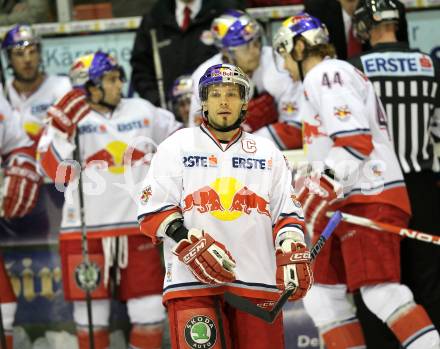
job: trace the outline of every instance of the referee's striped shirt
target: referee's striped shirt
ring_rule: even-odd
[[[388,117],[388,126],[403,173],[417,172],[424,170],[440,171],[439,160],[434,154],[433,144],[440,141],[440,69],[438,62],[434,62],[428,55],[416,50],[411,50],[406,43],[384,43],[375,45],[373,49],[350,61],[354,65],[365,73],[373,83],[377,94],[380,98]]]

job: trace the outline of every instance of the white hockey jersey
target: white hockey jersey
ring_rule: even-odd
[[[32,142],[23,131],[17,119],[13,115],[12,109],[7,100],[0,93],[0,149],[2,160],[9,160],[4,157],[15,156],[21,156],[23,161],[29,161],[35,164],[35,160],[30,152],[26,151],[26,148],[32,146]]]
[[[333,59],[325,59],[309,71],[304,80],[304,96],[300,105],[300,113],[303,119],[303,135],[307,158],[319,166],[325,165],[334,170],[338,178],[343,179],[344,197],[335,207],[354,202],[380,202],[396,206],[409,213],[410,209],[407,193],[402,174],[387,129],[387,119],[380,101],[375,94],[373,85],[364,74],[347,62]]]
[[[141,230],[155,241],[163,239],[166,273],[164,284],[164,300],[175,298],[219,294],[227,290],[250,297],[276,300],[279,296],[275,283],[275,259],[274,238],[279,230],[288,225],[294,230],[303,231],[303,217],[302,208],[294,198],[291,182],[291,173],[281,153],[272,142],[261,137],[239,131],[228,144],[221,144],[203,123],[200,127],[187,128],[178,131],[161,144],[153,158],[150,170],[145,181],[143,193],[138,206],[138,218],[141,224]],[[162,232],[161,225],[167,217],[176,212],[181,212],[186,228],[196,228],[205,230],[215,239],[225,245],[236,261],[235,272],[237,279],[234,283],[220,286],[210,286],[200,283],[187,268],[171,251],[176,243]]]
[[[13,86],[13,80],[9,80],[6,85],[6,94],[14,111],[14,115],[19,119],[21,124],[25,131],[32,139],[37,140],[44,126],[44,120],[48,107],[72,89],[70,81],[68,77],[62,76],[47,75],[45,79],[38,89],[31,96],[24,96],[19,94]]]
[[[267,92],[274,98],[277,105],[278,113],[278,122],[264,127],[255,133],[275,142],[281,150],[289,148],[289,138],[297,136],[291,133],[295,131],[286,126],[294,127],[297,131],[301,129],[301,123],[298,112],[298,104],[302,91],[301,83],[292,81],[292,80],[286,71],[280,71],[276,66],[271,48],[267,46],[263,46],[259,65],[251,77],[251,95]],[[189,125],[194,126],[200,123],[201,111],[201,103],[199,98],[198,89],[199,81],[208,68],[214,65],[224,63],[220,52],[203,63],[196,69],[192,75],[193,85],[193,91],[189,116]]]
[[[140,234],[136,216],[136,202],[142,181],[145,177],[152,155],[158,144],[173,132],[180,128],[181,124],[175,121],[174,115],[166,110],[157,108],[146,100],[134,98],[132,99],[123,99],[114,111],[105,115],[92,111],[81,120],[78,126],[81,162],[84,169],[82,173],[83,184],[85,221],[88,233],[93,234],[97,237]],[[67,140],[64,134],[49,124],[40,140],[38,148],[42,170],[57,183],[65,183],[62,161],[72,159],[75,146],[72,140]],[[69,182],[65,195],[61,227],[61,233],[80,233],[78,180]]]

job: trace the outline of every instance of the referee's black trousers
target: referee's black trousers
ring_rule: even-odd
[[[406,238],[402,241],[401,248],[402,282],[406,284],[410,287],[414,294],[416,302],[424,306],[437,329],[440,330],[440,245],[435,245]],[[423,171],[416,173],[404,174],[404,176],[408,191],[413,215],[410,222],[410,228],[431,234],[440,235],[440,197],[439,192],[440,188],[435,184],[439,177],[431,171]]]

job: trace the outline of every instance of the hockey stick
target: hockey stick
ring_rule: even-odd
[[[219,298],[218,297],[215,301],[215,310],[219,327],[220,337],[220,341],[221,349],[226,349],[226,340],[225,335],[223,322],[222,315],[221,306]]]
[[[3,325],[3,319],[1,307],[1,302],[0,304],[0,349],[7,349],[6,342],[6,338],[5,331]]]
[[[366,227],[373,229],[390,233],[417,240],[424,242],[431,243],[440,246],[440,236],[437,236],[422,232],[410,229],[398,227],[387,223],[380,222],[366,218],[353,215],[346,213],[342,213],[342,220],[348,223],[354,224]],[[331,216],[332,212],[327,212],[327,216]]]
[[[163,76],[163,72],[160,57],[159,51],[159,47],[157,39],[156,29],[150,29],[150,33],[152,44],[153,56],[154,66],[157,83],[160,102],[160,106],[164,109],[166,109],[166,102],[164,89]]]
[[[295,289],[292,284],[292,286],[286,288],[278,300],[270,311],[265,310],[247,299],[229,292],[225,292],[224,297],[227,303],[242,311],[257,317],[271,324],[275,320],[290,296],[291,296]],[[326,241],[330,236],[338,225],[342,218],[341,213],[337,210],[332,216],[320,237],[313,247],[310,253],[310,259],[314,260],[323,247]]]
[[[3,91],[6,95],[6,81],[4,73],[5,73],[3,69],[3,59],[1,51],[0,53],[0,82],[2,86],[4,91]]]
[[[82,176],[82,169],[79,144],[79,131],[76,129],[75,138],[75,147],[74,158],[79,163],[78,186],[79,206],[79,210],[81,229],[81,234],[82,238],[81,241],[83,262],[79,265],[77,267],[75,271],[75,276],[79,284],[79,287],[85,291],[88,321],[89,343],[89,349],[95,349],[93,326],[93,317],[91,303],[91,292],[98,286],[98,282],[100,271],[98,266],[89,260],[87,234],[84,210],[84,202]]]

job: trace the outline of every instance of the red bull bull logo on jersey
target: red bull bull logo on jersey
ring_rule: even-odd
[[[209,186],[206,186],[186,196],[184,200],[184,206],[182,210],[184,212],[188,211],[194,208],[196,208],[198,212],[203,213],[214,211],[225,211],[220,201],[220,198],[218,194],[214,189]]]
[[[296,103],[294,102],[283,102],[281,108],[281,110],[285,113],[293,114],[294,113],[298,111],[298,108]]]
[[[348,106],[346,105],[345,105],[338,107],[334,107],[334,115],[339,119],[342,121],[346,121],[351,115],[352,114]]]
[[[245,186],[237,192],[233,197],[232,204],[229,209],[231,211],[235,211],[242,212],[249,215],[253,209],[259,213],[270,217],[269,206],[269,202],[251,190],[250,190]]]
[[[311,144],[314,138],[322,136],[327,136],[327,134],[321,131],[320,130],[321,126],[321,122],[319,118],[319,115],[316,115],[314,119],[318,121],[318,124],[316,125],[311,124],[306,121],[303,121],[303,139],[305,144]]]
[[[209,213],[216,218],[220,220],[234,220],[238,218],[243,214],[249,215],[253,213],[261,214],[271,218],[269,202],[266,199],[242,184],[233,177],[222,177],[207,185],[185,196],[183,201],[182,212],[194,210],[202,214]]]
[[[99,150],[86,158],[86,165],[88,165],[92,162],[101,163],[105,163],[108,167],[108,171],[115,174],[120,174],[124,173],[125,166],[130,166],[134,163],[143,159],[146,154],[138,149],[129,147],[127,144],[121,141],[112,141],[106,145],[104,149]]]

